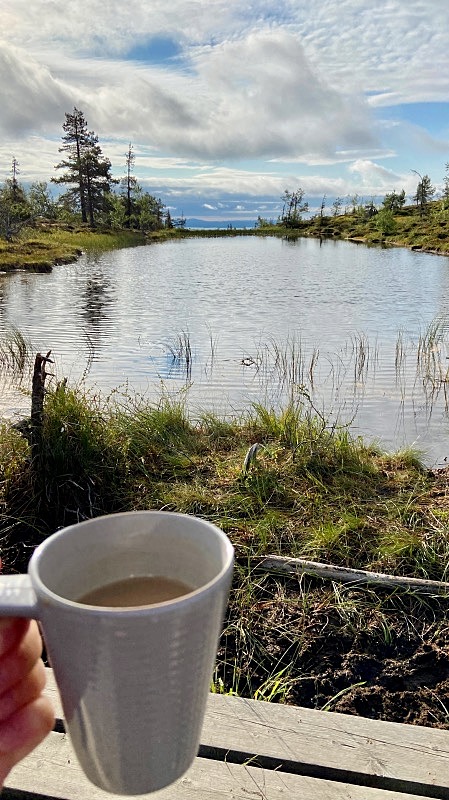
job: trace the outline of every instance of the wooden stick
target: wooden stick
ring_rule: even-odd
[[[35,359],[32,383],[31,410],[31,441],[32,455],[33,459],[39,455],[41,434],[43,421],[43,412],[45,389],[45,381],[48,374],[45,368],[47,363],[53,363],[50,358],[51,350],[44,356],[37,352]]]
[[[297,575],[305,573],[327,579],[346,582],[369,583],[394,587],[407,588],[414,591],[437,594],[449,594],[449,582],[441,582],[431,580],[392,575],[325,564],[297,558],[287,558],[279,556],[269,556],[260,559],[256,566],[257,570],[280,573],[286,575]]]

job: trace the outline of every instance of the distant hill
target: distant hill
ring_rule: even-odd
[[[210,228],[217,229],[228,229],[231,225],[233,229],[243,229],[254,228],[255,224],[257,220],[225,220],[221,221],[213,220],[206,220],[195,218],[186,218],[186,228],[193,229],[206,229]]]

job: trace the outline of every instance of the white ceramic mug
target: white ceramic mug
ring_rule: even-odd
[[[39,619],[62,701],[67,727],[80,764],[90,780],[104,790],[124,794],[139,794],[158,790],[179,778],[190,766],[197,753],[203,718],[232,574],[233,548],[223,531],[207,521],[187,515],[154,511],[135,511],[95,518],[66,528],[47,538],[34,552],[26,575],[0,577],[0,615],[23,616]],[[163,575],[182,581],[194,590],[173,600],[147,606],[118,608],[85,605],[75,601],[93,588],[132,576]]]

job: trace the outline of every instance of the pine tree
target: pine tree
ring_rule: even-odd
[[[111,176],[111,162],[103,156],[101,148],[98,143],[98,138],[92,131],[88,133],[89,141],[86,151],[82,158],[82,167],[85,177],[86,189],[87,211],[89,222],[92,227],[95,225],[95,214],[99,212],[106,212],[108,204],[108,195],[110,194],[112,184],[118,182]]]
[[[23,191],[19,185],[17,177],[20,171],[19,168],[19,163],[14,155],[12,160],[11,175],[11,188],[13,201],[16,203],[18,202],[22,202]]]
[[[390,210],[395,213],[401,210],[405,204],[406,198],[405,191],[404,189],[399,193],[394,191],[386,194],[382,203],[383,209]]]
[[[428,203],[430,202],[435,192],[435,187],[432,186],[430,178],[428,175],[421,176],[416,170],[412,170],[420,179],[413,200],[419,209],[420,215],[423,216],[426,212]]]
[[[16,236],[25,225],[31,222],[33,214],[25,191],[23,187],[19,182],[17,177],[19,173],[18,163],[15,157],[12,158],[11,178],[6,179],[3,185],[0,186],[0,237],[10,241]]]
[[[284,226],[294,228],[299,226],[302,218],[302,214],[308,211],[309,205],[307,201],[304,201],[304,196],[305,192],[302,188],[298,188],[296,191],[292,192],[285,190],[281,198],[283,205],[281,217],[280,221]]]
[[[340,212],[340,210],[343,204],[343,199],[340,197],[336,197],[333,202],[332,204],[333,214],[334,217],[338,216]]]
[[[65,169],[64,174],[57,178],[52,178],[52,182],[59,184],[67,184],[71,186],[66,195],[67,200],[71,201],[80,209],[83,222],[89,222],[94,227],[96,213],[105,210],[105,201],[114,181],[111,175],[111,162],[103,156],[96,134],[88,130],[87,125],[83,112],[75,107],[72,114],[66,113],[63,126],[64,134],[62,138],[63,143],[58,152],[66,153],[66,158],[56,165],[55,169]]]
[[[63,144],[58,150],[67,154],[67,158],[56,165],[55,169],[67,169],[65,173],[57,178],[51,178],[52,182],[59,184],[73,184],[73,188],[66,193],[69,197],[74,199],[79,205],[83,222],[87,222],[86,183],[82,165],[83,156],[87,148],[88,136],[87,124],[82,112],[75,107],[72,114],[66,113],[63,128],[65,133],[62,138]]]

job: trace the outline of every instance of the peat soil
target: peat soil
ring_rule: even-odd
[[[235,691],[244,696],[384,720],[449,729],[449,597],[419,596],[403,591],[328,583],[303,577],[294,582],[266,576],[255,589],[252,613],[242,619],[242,610],[232,595],[226,624],[220,647],[217,675],[221,677],[223,691]]]
[[[429,643],[404,641],[399,638],[394,645],[373,648],[369,643],[362,651],[360,641],[345,648],[342,642],[335,641],[328,642],[329,651],[320,674],[311,676],[300,683],[295,703],[314,708],[327,707],[333,711],[378,719],[444,728],[449,728],[449,650],[440,640]]]

